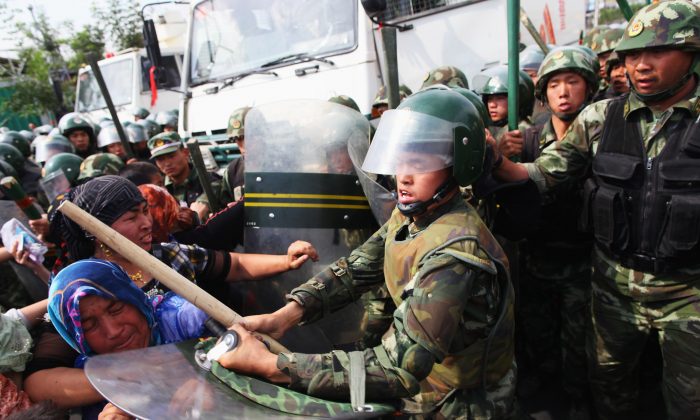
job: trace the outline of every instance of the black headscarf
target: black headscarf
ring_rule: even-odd
[[[96,178],[74,188],[66,194],[64,199],[72,202],[104,223],[109,226],[122,215],[137,205],[145,201],[136,185],[124,178],[112,175],[107,175]],[[60,212],[55,211],[54,214],[50,214],[51,231],[60,234],[66,245],[71,260],[78,260],[93,257],[95,250],[94,237],[77,224]]]

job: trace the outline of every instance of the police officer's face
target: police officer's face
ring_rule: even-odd
[[[535,85],[537,84],[538,79],[537,72],[538,74],[538,69],[528,68],[524,68],[523,71],[529,75]]]
[[[117,300],[111,300],[100,296],[91,295],[81,298],[79,308],[81,325],[87,343],[96,354],[106,354],[147,347],[150,342],[150,331],[145,316],[133,305]]]
[[[177,151],[156,157],[155,160],[157,166],[164,174],[172,179],[179,180],[183,174],[185,174],[188,169],[189,157],[186,149],[180,148]]]
[[[672,87],[688,72],[693,59],[692,53],[671,49],[650,49],[633,51],[625,54],[625,66],[633,85],[638,92],[642,94],[652,94],[657,93]]]
[[[81,130],[77,130],[70,133],[68,137],[71,142],[75,147],[77,151],[81,152],[89,150],[89,135],[85,131]]]
[[[508,117],[508,98],[507,94],[500,94],[496,95],[489,95],[487,98],[487,105],[488,111],[492,121],[500,121]]]
[[[608,59],[612,53],[612,51],[609,51],[604,53],[598,54],[598,59],[600,67],[599,71],[599,75],[601,79],[606,77],[606,63]]]
[[[548,80],[547,87],[547,100],[549,105],[553,112],[566,114],[575,112],[579,109],[586,99],[587,93],[587,85],[585,80],[582,76],[574,72],[568,71],[555,74]]]
[[[108,152],[114,154],[123,159],[126,155],[123,146],[120,142],[117,143],[113,143],[106,146],[107,153]]]
[[[437,191],[440,186],[445,183],[451,174],[452,167],[430,172],[409,174],[396,174],[398,201],[402,204],[408,204],[416,202],[429,200]]]

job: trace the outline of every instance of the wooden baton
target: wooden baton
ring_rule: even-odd
[[[193,304],[220,323],[227,327],[243,319],[240,315],[192,282],[161,261],[70,201],[65,200],[57,209],[109,247],[138,267],[145,273],[157,279],[174,292]],[[276,354],[289,351],[277,341],[265,334],[254,332],[255,335],[259,335],[268,346],[272,352]]]

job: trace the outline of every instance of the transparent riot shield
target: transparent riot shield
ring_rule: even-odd
[[[319,252],[320,261],[314,263],[308,262],[300,269],[263,281],[237,284],[234,299],[237,303],[236,308],[244,314],[265,313],[276,310],[286,303],[285,294],[364,242],[378,226],[373,217],[348,154],[347,144],[352,141],[368,141],[369,124],[361,114],[344,106],[320,100],[295,100],[262,105],[251,110],[246,117],[245,208],[246,225],[245,234],[245,252],[283,254],[294,240],[304,240],[313,244]],[[339,347],[350,346],[362,336],[360,323],[364,308],[357,302],[315,323],[289,332],[282,341],[293,351],[313,352],[328,351],[332,346]]]
[[[65,193],[70,189],[70,183],[66,177],[62,169],[60,169],[52,173],[43,178],[40,182],[41,186],[47,197],[49,202],[52,203],[58,195]]]
[[[48,297],[48,286],[40,279],[28,268],[16,263],[13,259],[6,264],[9,264],[19,280],[27,291],[33,301],[39,301]],[[14,217],[28,227],[28,218],[20,209],[14,201],[0,200],[0,227]],[[13,244],[3,244],[3,246],[9,247]]]
[[[349,141],[348,147],[348,151],[357,175],[375,218],[379,225],[383,225],[389,218],[397,203],[397,199],[393,193],[395,189],[395,182],[392,177],[383,175],[370,174],[362,170],[362,164],[369,148],[369,142],[364,139],[354,138]]]

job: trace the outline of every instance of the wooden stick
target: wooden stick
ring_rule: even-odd
[[[109,247],[138,267],[145,273],[155,278],[173,291],[199,308],[226,327],[240,321],[242,317],[214,297],[158,259],[70,201],[65,200],[57,209]],[[253,333],[260,336],[268,345],[271,351],[277,354],[289,351],[277,341],[267,335],[259,333]]]

